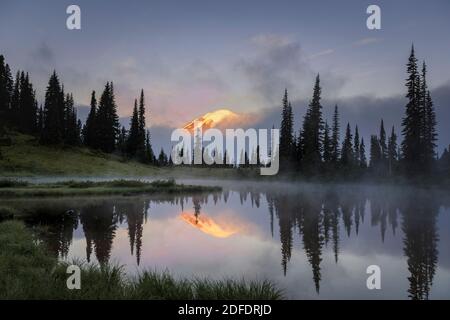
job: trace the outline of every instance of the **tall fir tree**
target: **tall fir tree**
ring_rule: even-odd
[[[332,143],[330,135],[330,130],[327,122],[325,122],[324,134],[323,143],[323,159],[324,163],[328,166],[331,163],[332,159],[332,151],[333,153],[332,147]]]
[[[83,130],[83,141],[84,145],[85,145],[92,148],[97,148],[99,147],[96,140],[96,127],[97,109],[97,105],[96,92],[92,90],[91,97],[90,106],[90,110],[84,127]]]
[[[437,137],[435,128],[437,123],[436,120],[434,108],[430,93],[428,89],[426,76],[427,74],[426,62],[423,62],[421,77],[420,102],[420,116],[422,121],[421,130],[421,145],[420,149],[422,156],[421,162],[423,166],[422,167],[425,173],[429,173],[432,168],[435,159],[436,137]]]
[[[282,101],[282,116],[280,128],[280,143],[279,147],[280,153],[280,161],[285,164],[291,162],[292,158],[294,144],[293,127],[293,114],[291,105],[288,99],[288,92],[286,88]]]
[[[397,142],[397,135],[396,135],[394,126],[392,126],[391,134],[388,143],[388,172],[391,176],[395,171],[397,166],[398,157],[397,150],[398,149]]]
[[[138,121],[138,127],[137,146],[136,153],[138,157],[141,161],[145,161],[145,157],[146,135],[146,131],[145,126],[146,128],[145,109],[145,103],[144,92],[142,88],[141,91],[139,100]]]
[[[127,131],[124,126],[122,126],[118,138],[117,146],[117,150],[119,151],[122,156],[126,155],[127,151]]]
[[[331,142],[332,152],[332,162],[336,165],[338,164],[340,153],[340,149],[339,145],[340,141],[340,131],[339,116],[338,107],[339,106],[335,105],[333,117],[332,132],[332,138]]]
[[[74,100],[72,94],[67,94],[65,101],[65,116],[64,121],[65,119],[64,134],[64,143],[68,145],[74,146],[78,146],[80,142],[80,134],[78,125],[77,114],[76,110],[74,106]]]
[[[44,111],[44,117],[43,126],[41,134],[41,142],[44,144],[59,144],[63,142],[64,134],[64,111],[65,107],[63,90],[61,86],[56,72],[53,72],[49,80],[45,96]]]
[[[136,156],[138,148],[139,138],[140,133],[139,130],[139,116],[138,109],[137,100],[135,100],[134,105],[132,116],[130,122],[130,127],[129,134],[127,140],[127,154],[131,157],[132,157]]]
[[[155,162],[155,157],[152,146],[151,142],[151,138],[150,131],[148,130],[146,131],[145,150],[145,163],[150,164],[154,164]],[[171,157],[170,158],[171,160]]]
[[[359,147],[360,157],[359,155],[360,164],[360,168],[365,169],[367,168],[367,161],[365,149],[364,139],[362,138],[361,137],[361,142]]]
[[[380,167],[382,159],[381,153],[381,149],[378,137],[376,135],[372,135],[371,137],[370,150],[370,162],[369,166],[373,172],[378,174],[380,170]]]
[[[10,122],[10,114],[11,102],[13,91],[13,81],[10,69],[8,64],[7,64],[3,55],[0,55],[0,130]]]
[[[381,119],[380,128],[379,142],[381,154],[381,161],[383,162],[387,162],[388,154],[388,152],[386,140],[386,133],[384,127],[384,123],[383,119]]]
[[[408,77],[406,81],[407,92],[406,97],[408,100],[406,107],[405,115],[402,121],[403,130],[402,128],[403,141],[401,145],[402,151],[402,158],[405,165],[405,168],[410,175],[419,171],[420,171],[421,159],[421,124],[422,122],[420,108],[420,90],[421,86],[420,76],[418,71],[417,60],[415,56],[414,46],[412,46],[407,65],[407,71]]]
[[[117,113],[117,107],[115,101],[114,90],[113,83],[108,82],[105,87],[100,99],[96,120],[97,131],[96,130],[99,149],[106,153],[112,153],[115,149],[118,135],[119,131],[119,119]]]
[[[345,137],[342,145],[341,154],[341,163],[343,167],[351,167],[354,163],[354,152],[352,142],[352,137],[351,130],[349,122],[347,125]]]
[[[20,115],[18,118],[19,122],[16,124],[21,132],[29,134],[33,134],[36,133],[37,113],[37,103],[35,97],[35,93],[32,85],[29,79],[28,73],[26,74],[22,71],[20,76],[19,91],[19,104],[18,111]]]
[[[360,165],[360,153],[359,149],[360,145],[360,140],[358,127],[357,124],[355,128],[354,141],[353,145],[354,147],[354,162],[357,167],[361,166]]]
[[[303,121],[302,140],[303,161],[306,173],[317,173],[320,168],[320,164],[322,160],[323,144],[323,131],[324,127],[322,117],[321,95],[320,78],[317,74],[313,91],[313,96],[306,113]]]

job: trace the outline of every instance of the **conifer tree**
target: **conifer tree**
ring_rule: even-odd
[[[146,132],[145,151],[145,162],[149,164],[153,164],[155,162],[155,158],[154,153],[152,148],[150,132],[148,129]],[[171,157],[170,158],[171,160]]]
[[[79,145],[79,139],[80,141],[76,109],[75,110],[73,95],[67,93],[65,101],[65,112],[64,123],[65,121],[64,130],[64,143],[68,145],[75,146]]]
[[[105,84],[105,88],[101,96],[98,108],[96,120],[96,124],[97,128],[96,130],[98,146],[104,152],[108,153],[112,153],[115,149],[118,135],[119,131],[119,120],[117,114],[117,107],[115,101],[113,82]]]
[[[83,139],[84,145],[85,145],[92,148],[97,148],[99,147],[97,143],[96,142],[96,125],[97,107],[96,92],[92,90],[90,106],[90,110],[84,127],[83,130]]]
[[[59,144],[63,142],[64,132],[64,111],[65,107],[63,91],[56,73],[55,71],[50,78],[45,96],[43,129],[41,135],[41,142],[44,144]]]
[[[379,173],[379,169],[381,161],[381,148],[380,146],[378,137],[376,135],[372,135],[371,137],[370,154],[370,167],[374,172]]]
[[[283,163],[289,162],[292,158],[294,141],[293,132],[293,119],[292,108],[290,103],[288,99],[288,92],[286,88],[285,91],[282,102],[282,117],[280,129],[280,161],[285,162]]]
[[[145,162],[145,156],[146,136],[146,132],[145,125],[146,127],[145,112],[145,103],[144,92],[142,88],[139,101],[138,120],[138,132],[137,139],[136,154],[140,160]]]
[[[365,147],[364,140],[365,139],[361,138],[361,141],[359,149],[360,154],[359,158],[360,160],[360,167],[364,169],[368,168],[367,167],[367,161],[365,151]]]
[[[164,152],[164,151],[161,147],[160,155],[159,153],[158,160],[158,166],[166,166],[168,163],[168,159],[165,153]]]
[[[380,127],[380,131],[379,142],[381,154],[381,159],[382,163],[386,162],[388,157],[388,151],[386,141],[386,132],[385,132],[383,119],[381,119]]]
[[[353,147],[352,142],[352,136],[349,122],[347,125],[345,137],[342,145],[341,156],[341,164],[345,167],[350,167],[353,165],[354,155]]]
[[[127,151],[127,131],[123,125],[118,136],[117,148],[121,155],[126,155]]]
[[[332,149],[332,142],[330,136],[330,130],[327,122],[325,122],[324,136],[323,143],[323,160],[326,165],[330,164],[332,160],[332,154],[333,150]]]
[[[305,163],[307,171],[317,171],[318,167],[322,160],[321,156],[323,149],[323,129],[324,129],[322,117],[322,107],[320,103],[321,97],[320,77],[317,74],[313,92],[313,96],[304,118],[302,134],[302,140],[303,162]]]
[[[412,46],[407,66],[407,71],[408,77],[406,82],[407,92],[406,97],[408,100],[406,107],[405,116],[402,121],[403,130],[402,128],[403,141],[401,145],[402,151],[402,158],[405,164],[405,168],[410,175],[420,170],[421,156],[421,124],[422,122],[420,108],[420,78],[417,65],[417,59],[415,56],[414,46]]]
[[[358,127],[357,124],[355,128],[354,143],[353,142],[354,150],[354,161],[355,165],[359,167],[360,165],[360,153],[359,149],[360,145],[360,140]]]
[[[390,137],[388,143],[388,171],[390,175],[392,175],[396,166],[397,160],[398,162],[397,147],[398,149],[397,142],[397,135],[396,137],[394,126],[392,126],[391,136]]]
[[[339,106],[335,105],[332,128],[332,138],[331,142],[332,152],[332,161],[336,166],[339,160],[340,150],[339,146],[340,134],[339,115],[338,111],[338,107]]]
[[[130,157],[134,157],[136,155],[138,147],[140,133],[139,130],[139,116],[138,109],[137,100],[135,99],[133,111],[132,116],[130,122],[130,128],[128,137],[127,142],[127,153]]]
[[[11,101],[13,90],[13,82],[10,69],[8,64],[6,63],[3,55],[0,55],[0,128],[3,128],[10,120],[10,113]]]
[[[420,101],[420,111],[419,111],[422,124],[420,129],[421,133],[421,145],[420,149],[422,156],[423,171],[427,173],[429,172],[431,168],[435,158],[436,138],[436,133],[435,128],[436,124],[436,120],[433,103],[431,97],[430,93],[428,89],[426,77],[427,71],[426,63],[423,62],[421,78]]]

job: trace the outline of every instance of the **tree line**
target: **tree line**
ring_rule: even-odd
[[[286,88],[282,101],[279,154],[282,170],[289,172],[297,171],[306,176],[327,175],[361,176],[368,173],[374,176],[392,176],[402,174],[412,174],[427,175],[444,172],[447,176],[450,171],[450,149],[445,149],[440,159],[435,151],[437,138],[435,109],[427,83],[427,67],[424,61],[420,67],[413,46],[407,64],[406,96],[407,102],[401,130],[402,140],[399,144],[397,131],[394,125],[387,134],[381,118],[379,133],[371,136],[369,142],[360,136],[358,126],[351,127],[349,122],[345,125],[344,140],[340,141],[340,122],[339,107],[335,105],[333,117],[330,122],[323,118],[321,100],[322,91],[319,74],[316,78],[311,101],[308,106],[298,133],[294,133],[294,118],[292,105]],[[90,111],[84,126],[78,118],[72,93],[65,93],[64,87],[55,71],[51,76],[46,89],[44,106],[38,106],[35,90],[28,74],[19,70],[13,80],[11,69],[0,54],[0,135],[6,126],[23,133],[35,135],[43,145],[84,146],[107,153],[114,153],[148,164],[162,166],[172,166],[172,159],[162,149],[158,155],[153,152],[150,132],[146,128],[144,91],[141,90],[139,99],[135,99],[129,130],[119,124],[113,82],[107,82],[98,101],[95,90],[91,95]],[[239,156],[240,162],[239,168],[254,167],[249,159],[256,159],[259,166],[259,151],[254,149],[250,155],[245,152]],[[216,167],[234,167],[226,164],[227,154],[216,150],[212,157],[223,159],[223,164],[215,164]],[[366,158],[367,141],[369,144],[369,159]],[[203,153],[204,147],[197,144],[198,149]]]
[[[17,71],[15,79],[13,79],[10,67],[6,62],[4,56],[0,54],[0,127],[2,132],[8,127],[19,132],[36,136],[42,145],[65,146],[70,146],[74,147],[83,146],[106,153],[115,153],[127,158],[134,159],[147,164],[162,166],[171,165],[171,160],[162,149],[159,155],[155,156],[152,148],[150,132],[146,128],[144,91],[141,90],[139,101],[135,100],[133,112],[130,122],[130,127],[127,131],[124,126],[120,127],[115,98],[113,82],[107,82],[98,102],[96,92],[92,90],[89,114],[84,125],[79,121],[72,93],[65,93],[65,89],[56,72],[51,75],[46,88],[44,106],[38,106],[35,90],[28,74],[23,71]]]
[[[370,137],[369,161],[366,157],[366,145],[363,137],[359,135],[358,124],[353,128],[347,123],[342,144],[340,140],[340,130],[339,107],[335,105],[331,125],[323,118],[321,100],[322,89],[320,83],[320,75],[316,76],[312,97],[308,106],[299,133],[294,133],[294,119],[292,106],[286,89],[283,96],[282,104],[279,147],[281,167],[286,171],[299,171],[305,176],[330,175],[360,176],[368,173],[374,176],[392,176],[402,174],[411,174],[426,175],[443,171],[448,174],[450,170],[450,159],[449,150],[445,150],[443,154],[439,159],[436,150],[437,133],[436,128],[436,115],[430,92],[427,85],[427,66],[423,61],[420,72],[414,48],[412,47],[407,66],[408,77],[406,82],[408,102],[405,109],[401,132],[403,139],[399,146],[397,132],[394,126],[390,129],[389,137],[386,132],[383,119],[381,119],[379,133]]]

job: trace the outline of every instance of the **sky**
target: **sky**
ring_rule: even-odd
[[[277,114],[284,88],[288,88],[297,116],[297,125],[310,98],[315,76],[319,72],[322,81],[325,115],[337,103],[356,121],[372,121],[374,129],[382,116],[389,125],[397,123],[403,109],[405,66],[413,42],[419,60],[426,59],[429,69],[429,87],[446,98],[438,102],[438,122],[444,117],[449,117],[446,88],[450,88],[450,18],[450,2],[446,0],[422,1],[409,0],[385,1],[344,0],[340,1],[278,1],[254,0],[202,1],[198,0],[176,1],[170,0],[160,1],[0,0],[0,51],[14,70],[27,70],[42,102],[49,75],[56,69],[68,92],[72,92],[82,114],[89,102],[91,90],[101,91],[107,81],[114,81],[119,115],[125,119],[130,116],[135,96],[144,88],[148,106],[147,115],[150,127],[167,128],[178,127],[200,115],[219,108],[227,108],[236,112],[268,115]],[[66,25],[66,7],[76,3],[81,9],[81,30],[67,30]],[[381,30],[368,30],[366,9],[371,3],[381,7]],[[441,126],[444,138],[440,140],[440,148],[449,144],[450,131]],[[385,108],[394,100],[400,104],[395,111]],[[370,108],[357,104],[369,101]],[[374,116],[370,119],[364,115],[368,112]],[[275,118],[262,121],[278,122]]]

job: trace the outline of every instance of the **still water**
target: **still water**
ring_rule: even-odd
[[[79,259],[101,263],[111,262],[122,265],[130,275],[145,269],[169,270],[178,276],[194,276],[220,279],[226,277],[256,279],[270,279],[283,289],[286,297],[292,299],[450,299],[450,197],[444,192],[397,187],[345,186],[329,186],[309,184],[295,185],[286,183],[274,184],[229,183],[224,184],[223,192],[180,196],[166,195],[129,197],[75,198],[28,200],[7,200],[10,204],[31,213],[24,219],[27,225],[38,230],[40,238],[53,254],[63,260]],[[368,290],[366,268],[370,265],[378,265],[381,269],[381,290]]]

